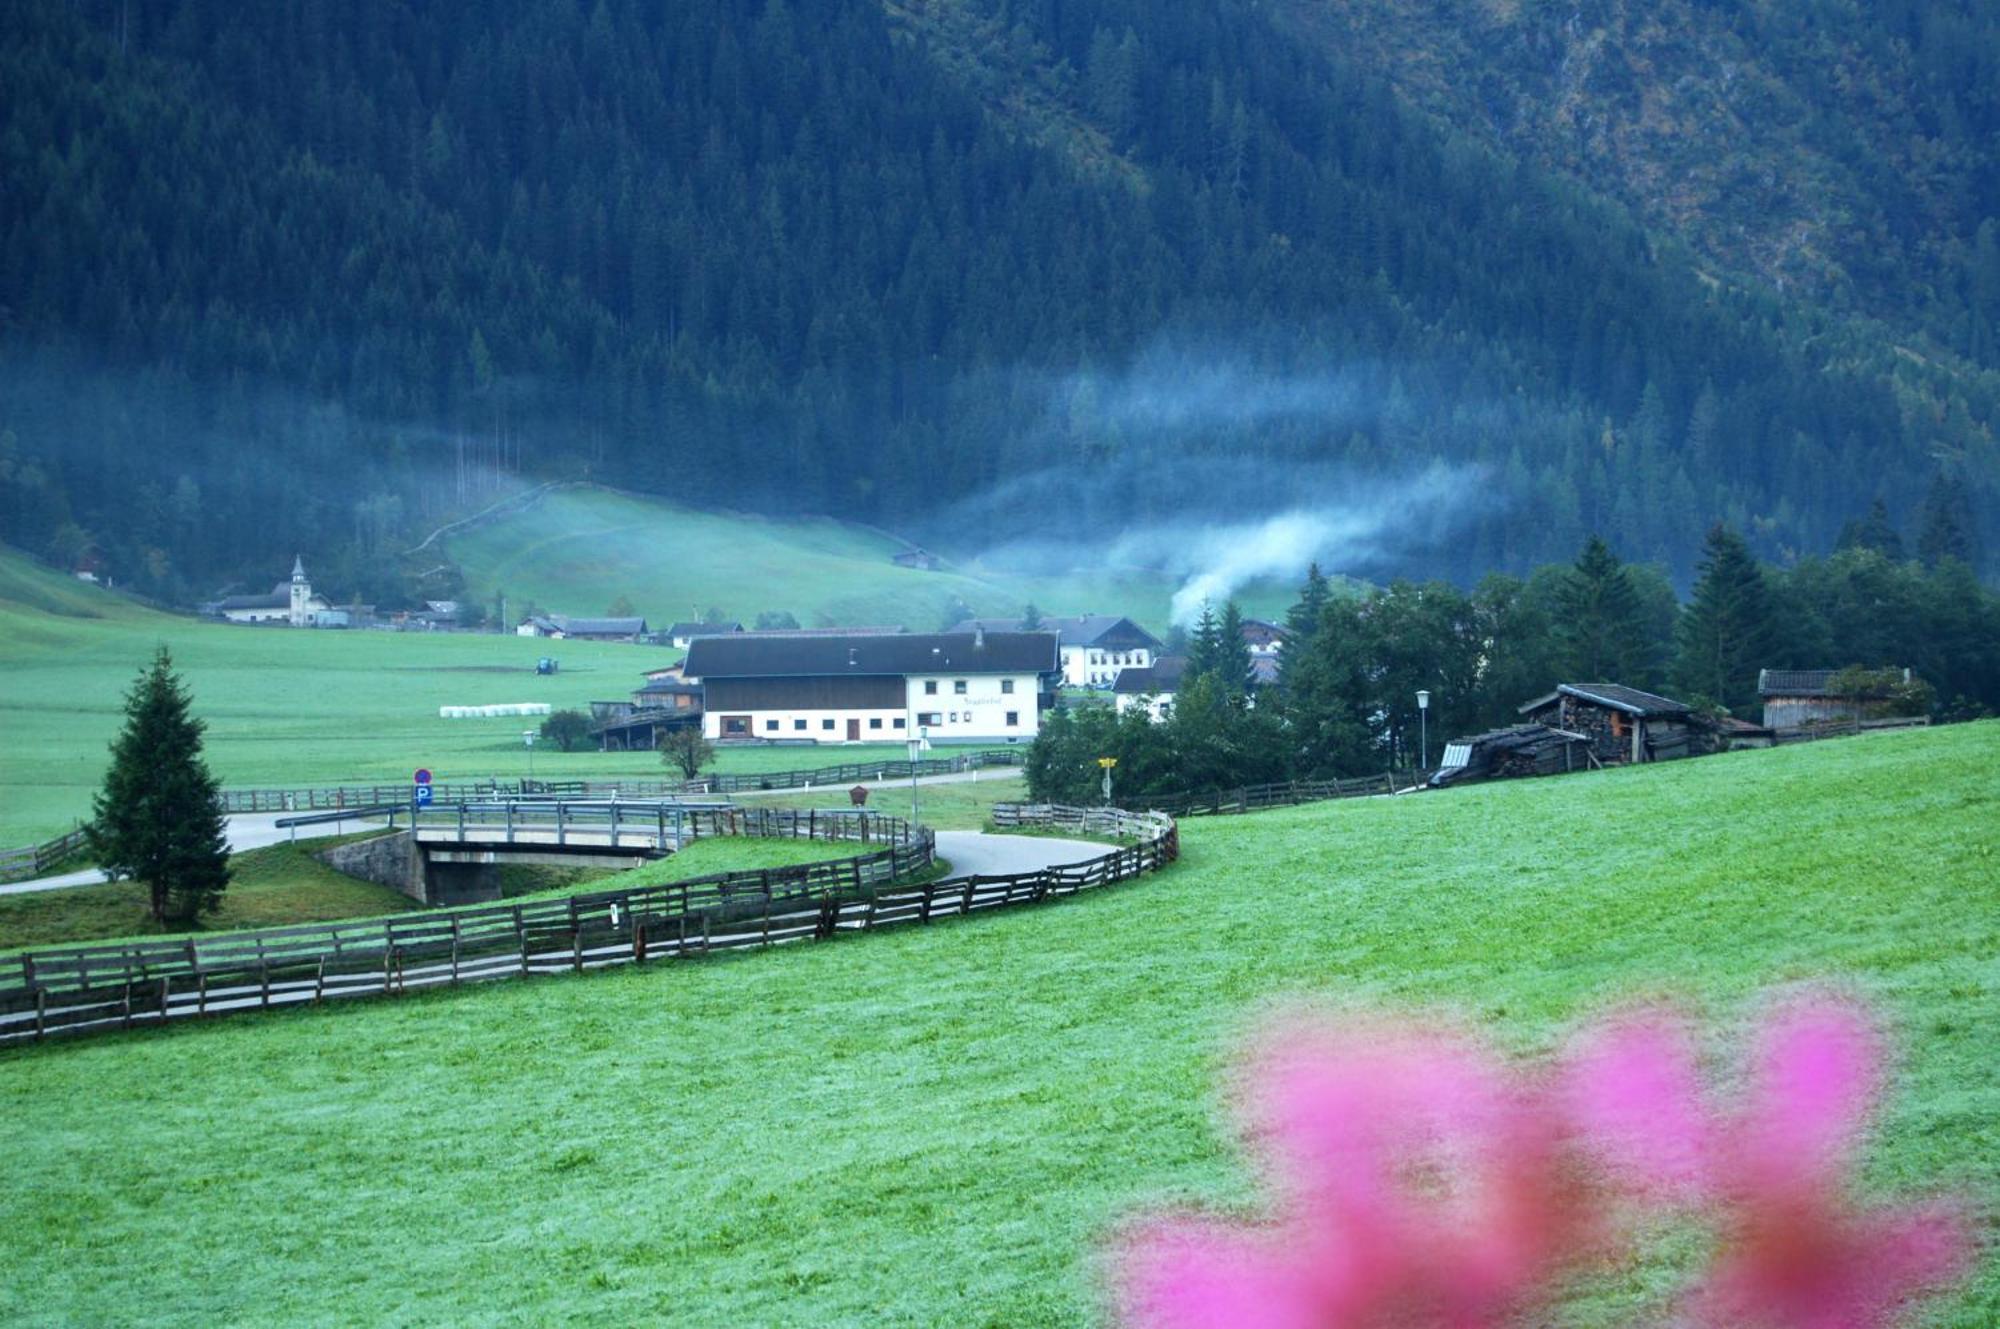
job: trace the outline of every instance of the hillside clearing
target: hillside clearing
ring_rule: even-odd
[[[82,1322],[324,1319],[617,1324],[672,1315],[690,1323],[1058,1325],[1092,1315],[1092,1243],[1123,1215],[1165,1196],[1225,1207],[1251,1202],[1248,1176],[1209,1109],[1235,1033],[1272,999],[1441,1004],[1490,1025],[1511,1048],[1545,1050],[1566,1021],[1635,990],[1683,993],[1724,1027],[1765,987],[1810,977],[1844,978],[1872,995],[1901,1032],[1902,1062],[1868,1175],[1890,1189],[1981,1179],[2000,1145],[2000,1074],[1989,1055],[2000,1007],[2000,797],[1991,778],[2000,725],[1986,723],[1412,798],[1360,800],[1185,825],[1185,864],[1158,878],[1053,907],[734,960],[515,985],[32,1049],[0,1058],[0,1107],[13,1129],[5,1202],[16,1223],[0,1317]],[[1598,1289],[1565,1324],[1626,1323],[1658,1272],[1644,1264]],[[1968,1295],[1932,1322],[1971,1329],[2000,1315],[2000,1279],[1989,1264]],[[117,1263],[119,1280],[77,1278],[76,1269]]]

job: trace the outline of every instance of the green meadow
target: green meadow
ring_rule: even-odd
[[[1900,1054],[1864,1178],[1880,1194],[1957,1186],[1988,1202],[2000,1143],[2000,724],[1989,722],[1639,768],[1184,823],[1184,862],[1159,876],[1059,903],[817,945],[103,1037],[0,1054],[0,1112],[8,1124],[0,1320],[52,1324],[352,1323],[1056,1326],[1101,1319],[1094,1255],[1103,1236],[1134,1211],[1168,1202],[1255,1213],[1255,1182],[1217,1114],[1218,1085],[1243,1030],[1276,1001],[1443,1009],[1480,1023],[1521,1056],[1546,1054],[1576,1019],[1633,994],[1673,993],[1701,1012],[1725,1053],[1761,992],[1810,979],[1846,983],[1869,995],[1896,1032]],[[1557,1323],[1604,1327],[1650,1321],[1672,1260],[1652,1248],[1600,1276]],[[2000,1321],[2000,1269],[1989,1252],[1971,1286],[1924,1322],[1973,1329]]]
[[[643,671],[675,661],[676,652],[622,644],[536,641],[507,635],[297,631],[224,626],[156,611],[63,577],[0,548],[0,848],[55,835],[85,818],[121,720],[124,694],[157,645],[167,644],[193,695],[195,712],[208,722],[207,753],[212,769],[230,786],[289,785],[346,780],[402,782],[420,765],[444,780],[477,775],[535,775],[548,778],[662,777],[666,769],[652,753],[559,752],[543,742],[528,753],[520,735],[538,719],[440,720],[439,706],[538,701],[560,708],[624,698],[643,681]],[[779,747],[724,751],[715,770],[787,770],[905,755],[899,744],[831,748]],[[535,676],[532,665],[541,654],[555,654],[562,666],[554,676]]]
[[[907,545],[880,531],[827,519],[774,519],[694,510],[653,499],[589,488],[555,490],[525,510],[451,538],[447,550],[464,571],[472,592],[488,604],[503,589],[513,612],[531,601],[548,612],[597,615],[622,596],[655,626],[698,617],[711,606],[750,625],[761,612],[791,612],[801,624],[902,625],[913,631],[938,631],[964,606],[989,617],[1017,614],[1031,601],[1045,614],[1115,613],[1130,616],[1156,632],[1166,631],[1176,580],[1154,571],[1099,565],[1054,575],[1029,575],[971,560],[936,572],[899,568],[890,559]],[[1291,587],[1257,586],[1243,592],[1245,613],[1277,617],[1294,597]]]

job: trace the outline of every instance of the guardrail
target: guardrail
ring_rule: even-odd
[[[0,882],[34,878],[83,847],[87,841],[87,829],[78,828],[43,843],[0,851]]]
[[[0,1042],[17,1042],[343,998],[399,995],[413,990],[698,956],[729,949],[829,940],[846,933],[964,916],[982,910],[1035,903],[1131,879],[1172,863],[1179,855],[1177,825],[1165,814],[1121,813],[1139,840],[1085,862],[1020,874],[963,876],[918,885],[898,882],[935,861],[931,832],[876,814],[803,814],[739,808],[752,825],[780,825],[843,840],[890,827],[902,837],[875,853],[829,863],[715,875],[672,884],[541,901],[120,946],[71,947],[18,956],[19,977],[0,978]],[[1080,809],[1021,808],[1026,824],[1060,825]]]

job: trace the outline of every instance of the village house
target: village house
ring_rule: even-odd
[[[974,632],[969,633],[820,636],[746,634],[697,638],[690,647],[685,674],[700,679],[704,694],[704,732],[715,741],[843,743],[901,741],[920,734],[937,743],[1030,741],[1038,731],[1045,684],[1060,670],[1054,632]]]
[[[740,622],[731,621],[722,623],[676,622],[667,629],[665,634],[670,645],[676,649],[687,650],[697,638],[733,633],[741,633],[745,630]]]
[[[1520,706],[1519,713],[1534,722],[1588,737],[1595,756],[1604,763],[1638,763],[1698,755],[1698,730],[1692,708],[1678,701],[1613,683],[1561,684],[1554,692]]]
[[[1872,671],[1810,670],[1759,670],[1758,691],[1763,707],[1763,727],[1773,730],[1856,722],[1884,709],[1890,698],[1889,686],[1899,674],[1904,685],[1914,681],[1908,668]],[[1865,678],[1866,684],[1859,692],[1845,686],[1836,692],[1835,683],[1844,673],[1850,680]]]
[[[610,617],[582,618],[559,615],[531,615],[517,627],[516,634],[522,636],[593,641],[636,642],[647,635],[648,629],[644,617]]]
[[[1110,688],[1124,668],[1151,666],[1162,651],[1162,642],[1127,618],[1102,614],[1071,617],[1046,617],[1036,630],[1058,635],[1063,685],[1078,687]],[[946,631],[952,634],[1020,631],[1019,619],[975,618],[964,620]]]
[[[942,567],[942,560],[936,555],[918,546],[898,552],[892,556],[892,562],[897,566],[915,570],[936,571]]]
[[[297,556],[289,581],[276,584],[270,593],[263,595],[231,596],[203,606],[203,613],[235,623],[298,627],[347,626],[347,614],[337,610],[322,596],[315,594],[303,566],[302,556]]]
[[[1136,707],[1143,707],[1153,721],[1163,721],[1170,715],[1186,662],[1182,656],[1160,656],[1150,666],[1135,666],[1122,669],[1113,686],[1116,712],[1121,716]]]
[[[1267,657],[1276,657],[1283,647],[1289,633],[1282,625],[1259,619],[1244,619],[1241,626],[1241,635],[1254,660]]]

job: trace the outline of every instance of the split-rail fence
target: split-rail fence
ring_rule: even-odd
[[[1178,832],[1170,816],[1110,811],[1104,822],[1135,842],[1084,862],[1026,873],[908,881],[934,863],[934,835],[899,819],[869,814],[870,836],[890,838],[885,848],[853,858],[792,867],[720,874],[652,887],[168,941],[56,948],[21,954],[0,968],[0,1043],[153,1025],[175,1020],[358,997],[393,996],[422,989],[705,955],[716,951],[831,939],[845,933],[918,923],[1065,896],[1158,869],[1178,858]],[[736,808],[735,828],[789,826],[791,833],[845,839],[858,835],[859,819]]]

